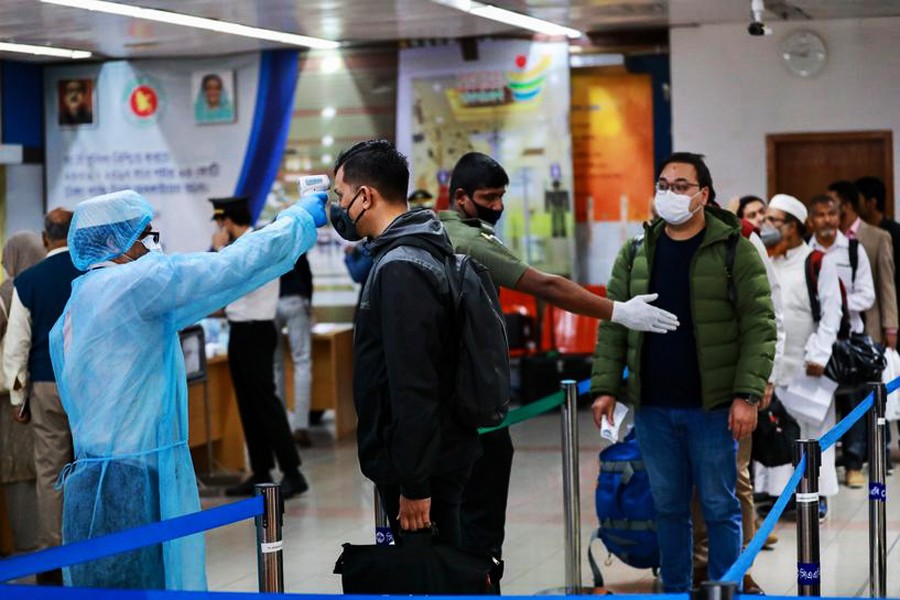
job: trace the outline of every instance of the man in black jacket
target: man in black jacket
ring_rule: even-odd
[[[375,263],[363,290],[355,324],[354,359],[354,401],[358,416],[358,452],[362,472],[376,484],[395,534],[437,525],[439,536],[455,546],[460,544],[459,507],[471,467],[480,452],[476,429],[459,425],[451,406],[456,366],[452,305],[442,258],[454,252],[441,224],[430,210],[409,211],[406,196],[409,173],[406,159],[388,141],[376,140],[359,143],[342,153],[336,161],[334,191],[338,199],[332,202],[330,219],[337,233],[351,242],[367,236]]]

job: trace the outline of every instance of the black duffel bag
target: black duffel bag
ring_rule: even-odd
[[[490,574],[494,563],[490,556],[458,549],[439,541],[429,532],[403,533],[394,545],[361,545],[343,544],[343,551],[335,564],[334,573],[342,575],[343,594],[387,595],[482,595],[491,593]]]
[[[772,402],[767,409],[759,411],[757,426],[752,435],[752,459],[767,467],[776,467],[792,463],[792,449],[794,441],[800,438],[800,428],[798,423],[787,411],[777,398],[773,398]]]
[[[873,382],[881,381],[882,374],[887,365],[886,359],[883,353],[869,336],[862,333],[851,333],[846,339],[837,339],[832,348],[832,354],[825,370],[825,375],[845,388],[858,387]]]

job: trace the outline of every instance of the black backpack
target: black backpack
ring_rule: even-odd
[[[488,269],[470,256],[462,254],[444,255],[428,243],[410,237],[398,241],[394,246],[411,246],[428,251],[437,260],[443,262],[449,285],[454,317],[453,329],[457,334],[457,364],[454,395],[454,411],[462,425],[479,428],[499,426],[507,415],[509,406],[510,374],[508,341],[504,317],[496,290],[490,278]],[[372,269],[373,274],[379,265],[380,259]],[[381,254],[382,258],[390,251],[390,247]]]
[[[477,427],[493,427],[501,424],[508,412],[510,379],[508,340],[504,318],[497,293],[487,268],[468,255],[457,254],[446,257],[445,262],[454,307],[455,329],[458,334],[457,370],[455,391],[457,414],[464,424]]]

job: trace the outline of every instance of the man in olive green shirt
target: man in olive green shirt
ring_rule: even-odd
[[[494,285],[531,294],[569,312],[620,323],[629,328],[658,333],[674,330],[678,325],[677,317],[648,303],[656,299],[655,295],[637,296],[626,303],[614,302],[591,293],[569,279],[540,271],[523,262],[496,237],[494,227],[503,212],[503,199],[509,179],[503,167],[487,155],[474,152],[463,156],[455,166],[450,180],[451,206],[456,210],[442,211],[438,215],[457,253],[468,254],[488,268]],[[508,429],[504,428],[481,436],[483,455],[475,464],[465,491],[461,513],[463,546],[486,552],[499,559],[501,555],[513,449]],[[502,569],[491,576],[495,592],[500,593],[498,580]]]

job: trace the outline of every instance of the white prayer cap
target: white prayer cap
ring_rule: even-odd
[[[801,223],[805,224],[808,216],[808,210],[804,204],[799,200],[792,196],[784,194],[776,194],[770,201],[768,207],[774,209],[787,213],[798,219]]]

